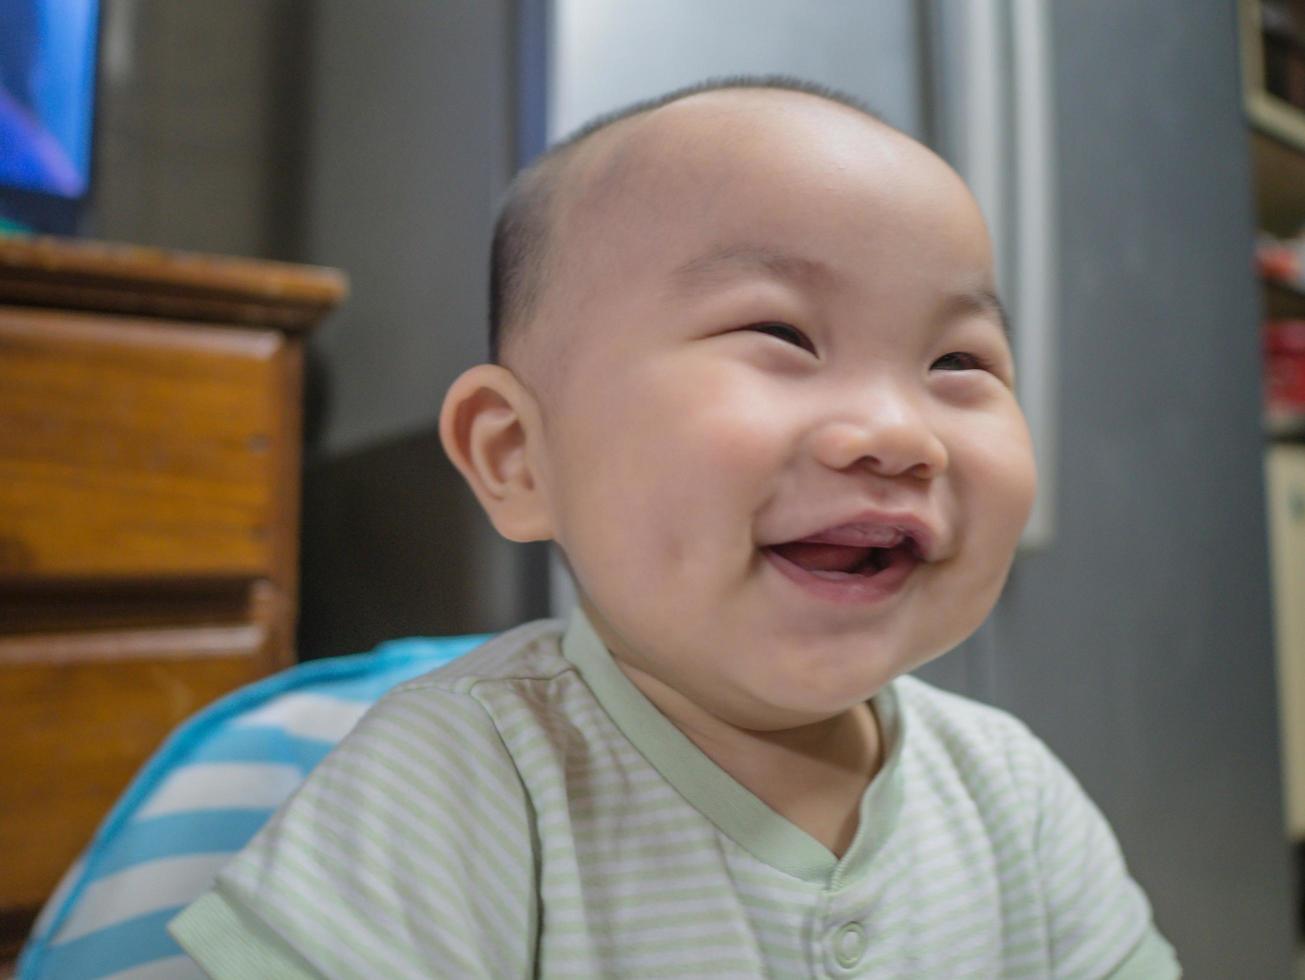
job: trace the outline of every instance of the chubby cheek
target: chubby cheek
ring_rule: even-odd
[[[989,603],[994,602],[1007,573],[1034,501],[1037,479],[1031,445],[1022,417],[1017,417],[968,443],[961,458],[953,460],[958,475],[957,492],[963,514],[962,526],[966,529],[962,545],[971,552],[975,594],[985,596]]]
[[[1017,543],[1031,512],[1037,489],[1037,473],[1031,442],[1026,423],[1021,416],[1011,423],[1009,438],[1001,443],[1003,451],[992,455],[988,465],[993,471],[991,481],[994,488],[1000,488],[1001,498],[993,507],[1004,516],[1004,530],[1010,535],[1012,550]]]
[[[585,392],[586,407],[573,398],[565,435],[561,478],[569,483],[561,498],[569,504],[558,538],[575,564],[581,557],[572,551],[581,547],[603,565],[599,574],[610,574],[618,564],[621,574],[685,575],[698,580],[735,555],[751,558],[753,515],[770,494],[785,460],[773,404],[757,387],[725,371],[669,362],[618,375],[611,374]]]
[[[953,485],[959,526],[963,528],[958,554],[939,567],[926,601],[933,613],[919,619],[918,645],[907,671],[950,650],[974,633],[995,607],[1010,570],[1021,533],[1031,510],[1037,482],[1031,451],[1018,440],[989,442],[985,450],[969,459],[952,457],[953,473],[958,477]]]

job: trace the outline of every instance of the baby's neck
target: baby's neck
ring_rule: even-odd
[[[841,858],[851,844],[859,824],[860,803],[866,789],[882,764],[882,747],[877,723],[870,704],[858,704],[844,713],[818,724],[779,732],[753,732],[737,730],[708,733],[685,732],[713,761],[769,806]]]
[[[778,731],[756,731],[735,726],[716,717],[642,672],[619,664],[633,683],[713,762],[772,809],[840,857],[850,845],[858,828],[861,797],[881,766],[884,752],[879,726],[870,703],[862,703],[821,722]]]

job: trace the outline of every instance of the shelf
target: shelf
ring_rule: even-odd
[[[1266,317],[1272,319],[1305,319],[1305,290],[1287,283],[1262,277],[1261,281],[1264,294]]]
[[[1268,91],[1265,86],[1265,62],[1260,4],[1257,0],[1240,0],[1238,14],[1245,109],[1254,129],[1280,142],[1300,154],[1305,154],[1305,110]]]
[[[1265,319],[1305,319],[1305,290],[1295,285],[1272,279],[1261,277],[1264,300]],[[1278,411],[1266,412],[1264,423],[1266,435],[1275,442],[1305,442],[1305,411]]]
[[[1258,226],[1282,239],[1293,238],[1305,225],[1305,150],[1300,150],[1261,130],[1253,129],[1251,144],[1257,205]]]
[[[1305,414],[1267,416],[1264,420],[1265,433],[1270,440],[1279,443],[1298,443],[1305,442]]]
[[[1305,154],[1305,111],[1263,90],[1256,90],[1246,93],[1246,110],[1253,127],[1300,153]]]

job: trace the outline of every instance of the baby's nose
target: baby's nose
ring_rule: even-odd
[[[910,475],[921,478],[934,478],[946,469],[948,461],[947,447],[937,431],[924,414],[905,399],[877,398],[856,414],[844,413],[827,419],[813,434],[812,445],[813,455],[824,465],[837,471],[862,466],[882,476]]]

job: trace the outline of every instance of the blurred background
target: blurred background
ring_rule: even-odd
[[[734,72],[789,73],[846,89],[949,158],[973,186],[993,228],[1043,480],[1043,496],[999,609],[966,647],[921,671],[931,680],[1016,712],[1065,760],[1106,814],[1190,977],[1291,977],[1301,918],[1297,897],[1305,821],[1305,83],[1305,5],[1297,0],[660,0],[656,5],[623,0],[234,0],[208,5],[153,0],[0,0],[0,215],[13,242],[27,232],[337,268],[349,276],[349,297],[315,328],[288,340],[294,373],[284,485],[297,499],[280,512],[293,574],[268,575],[296,632],[284,648],[303,660],[363,651],[392,636],[491,632],[565,607],[568,586],[543,549],[499,542],[439,448],[435,421],[447,383],[484,356],[488,247],[496,203],[515,169],[591,115],[687,83]],[[188,597],[191,629],[240,620],[258,564],[164,573],[42,566],[38,537],[0,487],[0,709],[48,707],[67,674],[32,675],[46,639],[58,635],[60,671],[89,648],[69,631],[137,637],[162,622],[141,591]],[[0,482],[31,478],[17,457],[16,415],[0,388]],[[22,923],[32,895],[0,900],[0,920]],[[0,383],[21,350],[0,328]],[[182,717],[199,703],[178,694]],[[2,802],[27,807],[21,788]]]

